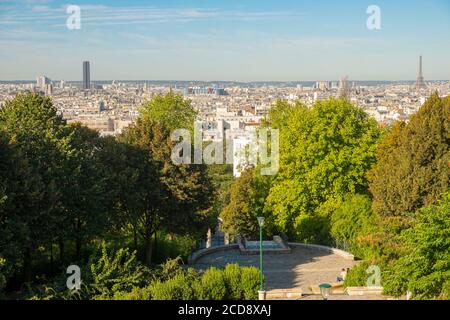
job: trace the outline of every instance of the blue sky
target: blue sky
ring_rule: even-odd
[[[101,1],[87,0],[70,2],[45,0],[0,0],[0,80],[34,79],[43,73],[52,79],[81,80],[82,60],[91,60],[91,80],[121,79],[126,80],[236,80],[240,81],[289,80],[334,80],[346,74],[351,80],[407,80],[416,78],[419,53],[423,55],[425,79],[450,79],[450,0],[388,0],[340,0],[304,1],[227,0]],[[68,4],[80,5],[81,9],[81,30],[69,30],[66,26]],[[378,5],[381,10],[381,30],[369,30],[366,26],[367,15],[366,10],[369,5]]]

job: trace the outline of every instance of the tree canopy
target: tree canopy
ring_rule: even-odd
[[[361,109],[344,100],[332,100],[318,101],[310,108],[298,103],[293,106],[279,101],[269,115],[269,120],[274,119],[273,127],[280,130],[280,170],[270,190],[267,202],[275,217],[275,222],[282,230],[296,239],[319,242],[326,240],[328,229],[322,225],[328,219],[331,212],[347,194],[363,193],[367,192],[366,172],[375,162],[375,149],[380,133],[377,123]]]
[[[383,216],[398,216],[414,212],[423,206],[435,203],[450,186],[450,97],[440,98],[436,92],[425,103],[407,124],[401,123],[396,123],[385,136],[377,151],[377,163],[369,173],[370,181],[370,190],[374,198],[374,209]]]

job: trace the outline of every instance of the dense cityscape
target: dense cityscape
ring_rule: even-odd
[[[417,80],[392,82],[384,81],[349,81],[346,76],[337,81],[281,82],[264,83],[256,82],[249,83],[182,81],[91,81],[91,69],[89,60],[82,63],[83,81],[76,82],[54,81],[45,76],[39,76],[35,83],[24,81],[9,83],[5,81],[0,83],[0,106],[5,100],[12,99],[20,92],[30,91],[51,97],[60,114],[70,123],[78,122],[105,135],[117,135],[137,119],[139,106],[154,96],[172,91],[192,101],[192,105],[198,112],[197,120],[203,124],[203,140],[217,141],[224,138],[233,140],[234,154],[241,148],[252,141],[256,128],[260,126],[261,122],[267,115],[271,107],[277,99],[292,101],[299,100],[309,106],[313,105],[316,101],[331,98],[345,98],[362,109],[382,125],[389,125],[398,120],[407,121],[420,107],[432,93],[437,92],[442,98],[450,94],[450,81],[424,81],[422,69],[422,56],[420,56]],[[235,166],[241,160],[236,159]]]

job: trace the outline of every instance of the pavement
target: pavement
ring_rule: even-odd
[[[347,260],[336,254],[330,253],[320,250],[303,247],[293,247],[291,254],[265,254],[263,257],[263,268],[266,281],[266,290],[279,289],[301,288],[304,294],[312,293],[309,286],[317,285],[321,283],[334,283],[343,268],[350,268],[356,264],[356,261]],[[199,269],[205,269],[212,266],[219,267],[223,267],[229,263],[236,263],[242,266],[252,266],[259,267],[259,255],[241,255],[238,249],[233,249],[214,253],[201,257],[192,267]],[[311,299],[315,299],[315,297],[307,296]]]

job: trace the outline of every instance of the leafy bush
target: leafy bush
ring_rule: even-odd
[[[170,238],[162,232],[159,236],[157,244],[155,262],[160,263],[169,259],[179,259],[179,257],[186,262],[188,257],[191,253],[193,248],[195,248],[196,243],[196,239],[191,236],[184,236],[174,235]]]
[[[227,294],[227,290],[223,273],[222,271],[216,268],[212,267],[207,270],[204,274],[201,280],[202,291],[201,294],[200,299],[205,300],[222,300],[226,298]]]
[[[122,248],[116,251],[107,252],[105,243],[102,243],[101,255],[90,259],[90,268],[91,284],[99,294],[101,296],[111,296],[116,292],[131,291],[133,287],[141,285],[144,278],[144,267],[139,264],[136,259],[136,252],[130,253],[128,248]]]
[[[349,270],[345,278],[344,285],[344,287],[365,286],[367,285],[367,278],[368,280],[369,275],[366,271],[369,266],[369,262],[363,261]]]
[[[4,269],[6,264],[6,260],[0,257],[0,297],[2,294],[2,292],[4,288],[6,285],[6,281],[7,281]]]
[[[115,292],[112,298],[114,300],[151,300],[152,296],[152,286],[148,286],[143,288],[135,287],[130,291],[132,292]]]
[[[243,267],[241,270],[241,288],[245,300],[258,300],[258,291],[260,288],[260,274],[259,270],[255,267]]]
[[[242,292],[241,273],[242,271],[238,264],[228,264],[223,271],[228,293],[228,298],[234,300],[240,300],[242,297]]]
[[[387,293],[397,296],[410,291],[415,299],[430,299],[445,296],[448,292],[448,283],[450,280],[450,192],[444,195],[443,199],[439,204],[429,206],[419,210],[415,217],[415,223],[413,227],[402,232],[401,238],[404,242],[408,253],[402,256],[390,266],[389,270],[386,275],[385,289]]]
[[[348,244],[348,248],[344,249],[350,251],[355,255],[363,259],[371,258],[370,253],[365,250],[366,244],[367,241],[361,241],[361,238],[367,239],[375,230],[376,221],[375,216],[372,211],[372,202],[367,195],[348,195],[342,204],[332,213],[332,222],[331,233],[334,238],[340,241],[343,241]]]
[[[158,281],[154,282],[151,286],[151,295],[154,300],[191,300],[195,298],[195,293],[192,284],[195,280],[195,277],[193,271],[189,271],[185,272],[178,272],[176,275],[164,282]]]

